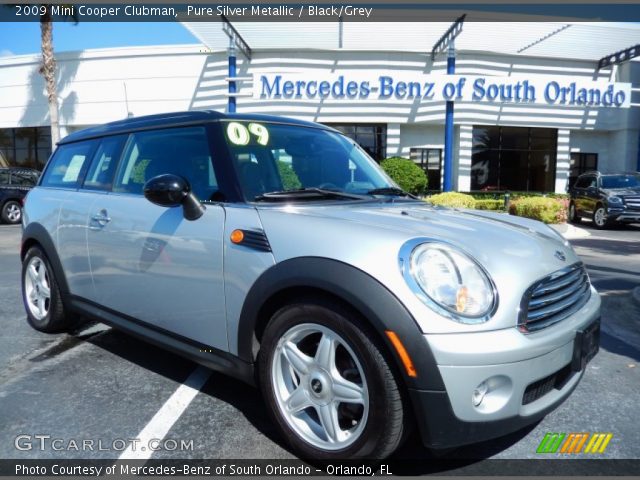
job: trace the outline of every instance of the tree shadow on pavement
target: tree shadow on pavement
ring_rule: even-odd
[[[600,347],[612,353],[632,359],[636,361],[640,362],[640,350],[632,345],[629,344],[605,332],[601,331],[600,338]]]

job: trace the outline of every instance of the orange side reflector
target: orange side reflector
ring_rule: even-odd
[[[404,346],[395,332],[388,330],[385,333],[393,345],[404,366],[408,376],[413,377],[417,377],[417,372],[411,359],[409,355]]]
[[[230,238],[231,242],[235,244],[238,244],[242,242],[244,238],[244,234],[242,230],[237,229],[231,232]]]

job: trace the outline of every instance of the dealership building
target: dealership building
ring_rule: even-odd
[[[467,20],[455,41],[455,75],[447,75],[447,51],[432,58],[431,50],[451,23],[333,22],[233,22],[233,27],[251,51],[233,48],[237,57],[236,112],[289,116],[330,125],[350,136],[378,160],[393,156],[409,157],[427,171],[430,191],[442,188],[446,105],[449,100],[454,104],[452,163],[455,191],[523,191],[564,192],[569,179],[587,170],[640,171],[640,57],[623,62],[598,61],[622,50],[632,57],[640,36],[640,25],[623,23],[534,22],[484,22]],[[217,21],[182,23],[202,43],[194,45],[117,48],[61,53],[57,55],[59,112],[62,136],[81,128],[129,117],[172,111],[209,109],[226,112],[229,101],[229,26]],[[41,168],[51,151],[48,107],[44,83],[39,71],[40,55],[0,57],[0,166],[19,165]]]

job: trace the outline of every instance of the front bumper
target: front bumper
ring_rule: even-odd
[[[632,223],[630,222],[640,222],[640,211],[621,208],[614,208],[610,207],[607,212],[607,219],[611,221]]]
[[[571,317],[560,323],[535,333],[524,335],[515,328],[495,331],[459,334],[425,336],[437,363],[446,391],[410,390],[411,395],[425,445],[433,448],[446,448],[481,441],[511,433],[539,420],[565,400],[576,387],[584,372],[571,370],[576,333],[599,319],[600,311],[600,298],[594,290],[589,301]],[[480,405],[473,405],[474,390],[483,384],[489,387]]]

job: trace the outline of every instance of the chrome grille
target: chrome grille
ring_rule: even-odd
[[[640,210],[640,196],[625,196],[624,198],[626,206],[630,209],[633,210]]]
[[[550,326],[567,318],[581,308],[590,299],[590,286],[588,276],[583,263],[578,263],[556,272],[533,284],[525,293],[522,299],[518,324],[520,331],[527,333],[536,331]]]

